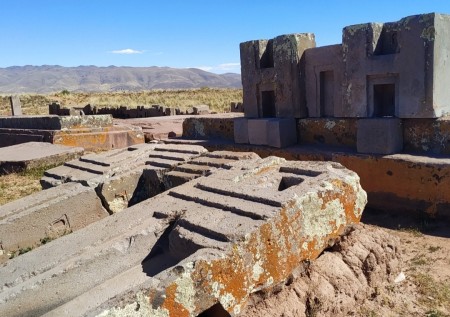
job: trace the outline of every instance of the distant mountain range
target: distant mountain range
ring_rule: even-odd
[[[158,89],[173,89],[206,87],[223,88],[242,88],[240,74],[231,73],[223,74],[216,74],[193,68],[181,69],[165,67],[118,67],[114,66],[104,67],[89,66],[67,67],[48,65],[42,66],[14,66],[0,69],[0,93],[47,93],[65,90],[76,92],[132,91]]]

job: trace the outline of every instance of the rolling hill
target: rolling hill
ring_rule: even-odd
[[[164,67],[118,67],[114,66],[104,67],[89,66],[65,67],[55,65],[45,65],[43,66],[14,66],[0,69],[0,93],[47,93],[65,90],[76,92],[134,91],[156,89],[178,89],[207,87],[222,88],[241,88],[241,78],[240,74],[229,73],[225,74],[216,74],[193,68],[183,69]]]

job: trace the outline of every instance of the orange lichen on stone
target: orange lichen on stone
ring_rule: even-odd
[[[190,315],[189,311],[181,304],[180,303],[176,301],[176,294],[178,289],[178,285],[176,284],[171,284],[173,285],[169,285],[166,289],[166,297],[164,302],[162,306],[160,306],[164,309],[167,309],[169,312],[171,317],[189,317]]]

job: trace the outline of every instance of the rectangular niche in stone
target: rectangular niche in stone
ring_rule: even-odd
[[[275,98],[275,92],[272,90],[268,91],[261,91],[261,102],[262,116],[263,118],[267,118],[276,117]]]
[[[320,74],[320,113],[322,117],[334,117],[334,73],[331,69],[327,71],[321,71]]]
[[[368,85],[367,83],[368,94],[367,98],[368,104],[368,117],[396,117],[398,112],[399,104],[399,95],[398,91],[399,86],[398,81],[398,76],[394,75],[395,76],[368,76]]]

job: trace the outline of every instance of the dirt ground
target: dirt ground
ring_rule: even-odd
[[[338,251],[330,249],[313,262],[307,274],[303,274],[271,294],[253,298],[243,312],[243,317],[255,317],[270,316],[275,317],[366,316],[370,317],[409,316],[441,317],[450,315],[450,227],[448,221],[439,221],[420,215],[373,210],[367,209],[363,215],[362,222],[366,224],[366,231],[372,231],[372,234],[363,234],[355,237],[349,250]],[[371,269],[357,261],[369,253],[373,253],[375,259]],[[377,278],[382,283],[371,283]],[[361,240],[373,240],[361,242]]]
[[[375,297],[366,301],[360,310],[362,316],[420,316],[435,317],[450,316],[450,221],[440,221],[420,215],[370,210],[365,211],[362,222],[378,226],[400,238],[400,248],[403,259],[403,273],[406,277],[404,281],[384,286]]]

